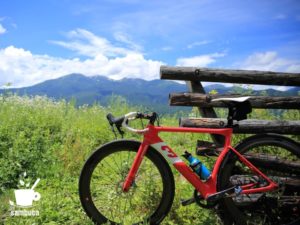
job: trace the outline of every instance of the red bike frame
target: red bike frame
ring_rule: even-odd
[[[222,161],[227,153],[231,150],[239,157],[240,161],[246,165],[252,172],[258,175],[267,181],[269,185],[262,187],[254,187],[259,183],[253,183],[241,186],[242,189],[241,194],[248,194],[272,191],[278,187],[276,183],[274,182],[252,164],[236,150],[231,146],[232,128],[217,129],[205,128],[195,128],[173,127],[159,127],[150,124],[146,127],[150,130],[145,132],[143,141],[136,155],[132,166],[123,184],[123,191],[127,192],[130,188],[135,178],[136,174],[145,154],[150,146],[154,148],[163,155],[165,159],[175,167],[195,188],[205,199],[212,195],[217,193],[217,187],[216,189],[218,172]],[[162,139],[158,135],[159,132],[173,132],[196,133],[218,134],[225,137],[225,141],[224,148],[216,161],[210,177],[206,181],[202,181],[199,177],[187,164],[183,162],[171,148],[164,143]]]

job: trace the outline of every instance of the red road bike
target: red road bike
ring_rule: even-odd
[[[107,117],[111,126],[116,126],[121,134],[123,128],[143,136],[142,142],[130,140],[119,140],[111,142],[102,146],[93,153],[86,162],[82,170],[79,182],[79,190],[81,203],[88,216],[97,224],[160,224],[168,213],[173,203],[175,186],[173,174],[169,164],[173,166],[195,189],[193,198],[184,202],[185,205],[195,202],[201,206],[209,208],[218,205],[222,208],[227,217],[231,217],[236,224],[299,224],[299,211],[300,207],[299,188],[296,183],[300,181],[299,159],[300,155],[299,143],[285,137],[273,134],[256,135],[246,139],[234,148],[231,144],[233,129],[233,120],[243,120],[252,109],[246,98],[218,99],[227,103],[229,107],[228,125],[224,128],[195,128],[154,126],[157,119],[157,113],[147,114],[133,112],[119,118],[114,118],[110,113]],[[210,176],[207,180],[202,180],[159,136],[159,132],[186,133],[198,133],[224,135],[225,143],[217,158]],[[136,119],[145,119],[150,121],[145,129],[139,130],[129,127],[129,122]]]

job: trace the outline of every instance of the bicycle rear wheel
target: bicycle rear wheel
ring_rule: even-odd
[[[174,197],[174,180],[173,175],[169,166],[163,157],[150,146],[139,169],[133,184],[128,193],[122,192],[122,185],[130,169],[137,151],[141,143],[134,141],[121,140],[109,143],[101,147],[92,154],[85,164],[82,170],[79,182],[79,192],[82,205],[88,216],[97,224],[159,224],[164,218],[170,210]]]
[[[236,149],[245,156],[248,160],[265,174],[279,185],[278,189],[272,192],[251,194],[246,195],[242,194],[235,197],[228,197],[223,199],[220,203],[221,207],[225,208],[225,212],[229,213],[237,224],[300,224],[300,147],[298,143],[279,135],[257,135],[247,139],[237,146]],[[239,158],[230,151],[222,164],[219,172],[218,189],[219,191],[235,185],[244,185],[254,180],[259,181],[260,177],[254,174],[243,164],[237,159]],[[265,185],[262,180],[260,186]]]

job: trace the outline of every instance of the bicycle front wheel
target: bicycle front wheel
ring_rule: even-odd
[[[171,207],[174,197],[174,179],[170,168],[165,159],[154,149],[150,146],[144,158],[129,192],[126,193],[122,191],[122,185],[130,169],[137,151],[141,143],[134,141],[121,140],[109,143],[101,147],[92,154],[85,164],[82,170],[79,182],[79,192],[82,205],[88,216],[97,224],[159,224],[167,214]]]
[[[298,143],[279,135],[257,135],[247,139],[237,146],[236,150],[243,154],[248,160],[265,174],[279,185],[278,189],[272,192],[251,194],[246,195],[242,194],[234,197],[228,197],[223,199],[220,204],[225,208],[225,212],[229,213],[237,224],[300,224],[300,147]],[[253,174],[250,169],[240,162],[237,156],[230,152],[222,164],[219,171],[218,188],[219,191],[234,186],[238,186],[245,185],[250,183],[257,182],[259,186],[265,186],[266,182],[261,179],[257,174]]]

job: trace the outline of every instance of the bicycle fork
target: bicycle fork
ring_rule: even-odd
[[[125,180],[122,187],[123,192],[128,192],[133,183],[137,172],[146,153],[148,149],[149,145],[143,142],[140,146],[136,155],[134,159],[133,163]]]

